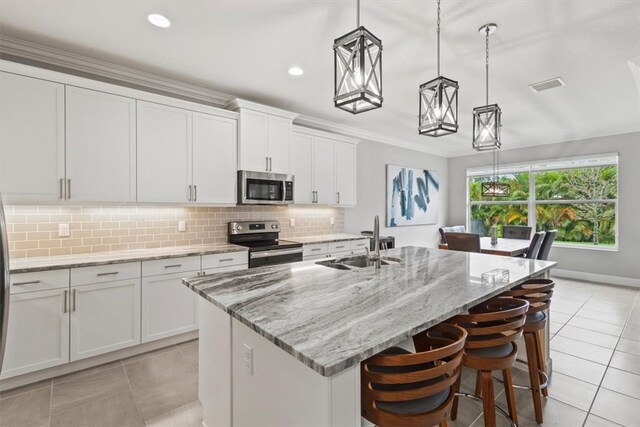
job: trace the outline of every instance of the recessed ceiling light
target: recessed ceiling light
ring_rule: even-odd
[[[288,73],[293,76],[300,76],[304,74],[304,70],[302,68],[295,66],[291,66],[293,67],[289,68]]]
[[[530,89],[535,92],[539,92],[567,85],[561,77],[557,77],[555,78],[536,83],[529,85]]]
[[[166,28],[170,27],[171,23],[169,19],[164,16],[160,14],[150,14],[147,18],[150,23],[158,27],[162,28]]]

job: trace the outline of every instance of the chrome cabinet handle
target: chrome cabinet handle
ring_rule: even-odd
[[[220,259],[219,262],[229,262],[235,260],[232,258],[228,258],[224,259]]]
[[[343,245],[339,246],[336,246],[336,248],[340,249],[341,248],[345,248],[345,246]]]
[[[64,180],[65,179],[61,178],[59,180],[59,199],[63,199],[64,197],[63,193],[64,191]]]
[[[182,264],[175,264],[171,265],[165,265],[164,268],[177,268],[182,266]]]
[[[337,203],[340,204],[340,192],[337,192]]]
[[[66,196],[67,200],[70,200],[71,198],[71,182],[70,178],[68,179],[67,180],[67,192]]]
[[[192,201],[192,185],[189,185],[188,188],[189,195],[188,196],[188,201]]]
[[[35,281],[19,282],[13,283],[13,286],[21,286],[25,285],[36,284],[40,283],[40,280],[33,280]]]
[[[272,171],[272,157],[269,157],[269,171]]]
[[[72,311],[75,312],[77,308],[77,293],[76,289],[73,289],[72,297],[73,301],[72,307]]]
[[[322,249],[320,248],[312,248],[311,251],[319,251]]]
[[[68,290],[64,290],[63,299],[64,299],[63,304],[63,313],[67,313],[68,311],[68,304],[67,300],[68,296]]]
[[[197,185],[195,185],[193,186],[194,190],[194,200],[192,201],[197,201]]]
[[[120,273],[116,271],[117,272],[112,272],[98,273],[97,276],[100,277],[105,276],[116,275]]]
[[[269,171],[269,157],[265,157],[266,161],[266,166],[265,170],[268,171]]]

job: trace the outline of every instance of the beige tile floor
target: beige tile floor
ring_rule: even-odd
[[[549,396],[544,402],[544,426],[640,426],[640,290],[560,279],[556,279],[557,284],[553,299],[550,327],[552,331],[551,350],[555,371],[549,387]],[[201,408],[197,398],[197,340],[8,391],[0,393],[0,427],[38,426],[95,427],[157,426],[186,427],[201,426]],[[481,404],[468,400],[462,400],[457,421],[448,423],[454,426],[483,426]],[[529,391],[516,390],[520,426],[536,425]],[[465,369],[463,373],[463,391],[473,392],[476,374]],[[495,387],[498,404],[506,408],[503,389],[497,382]],[[528,380],[527,373],[515,371],[513,381],[525,385]],[[508,425],[498,416],[498,426]]]

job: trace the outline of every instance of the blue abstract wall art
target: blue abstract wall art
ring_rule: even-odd
[[[433,171],[397,166],[387,164],[386,200],[386,221],[388,227],[437,224],[440,205],[439,184],[437,172]]]

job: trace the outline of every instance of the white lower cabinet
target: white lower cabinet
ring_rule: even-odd
[[[69,325],[68,302],[68,289],[55,289],[15,294],[10,296],[9,326],[3,368],[0,377],[2,379],[59,365],[69,362]]]
[[[198,328],[197,294],[182,284],[182,278],[198,275],[199,271],[184,272],[142,278],[142,341],[147,342],[195,330]]]
[[[71,325],[70,332],[70,360],[74,361],[120,349],[140,343],[140,278],[72,287],[70,297]]]

